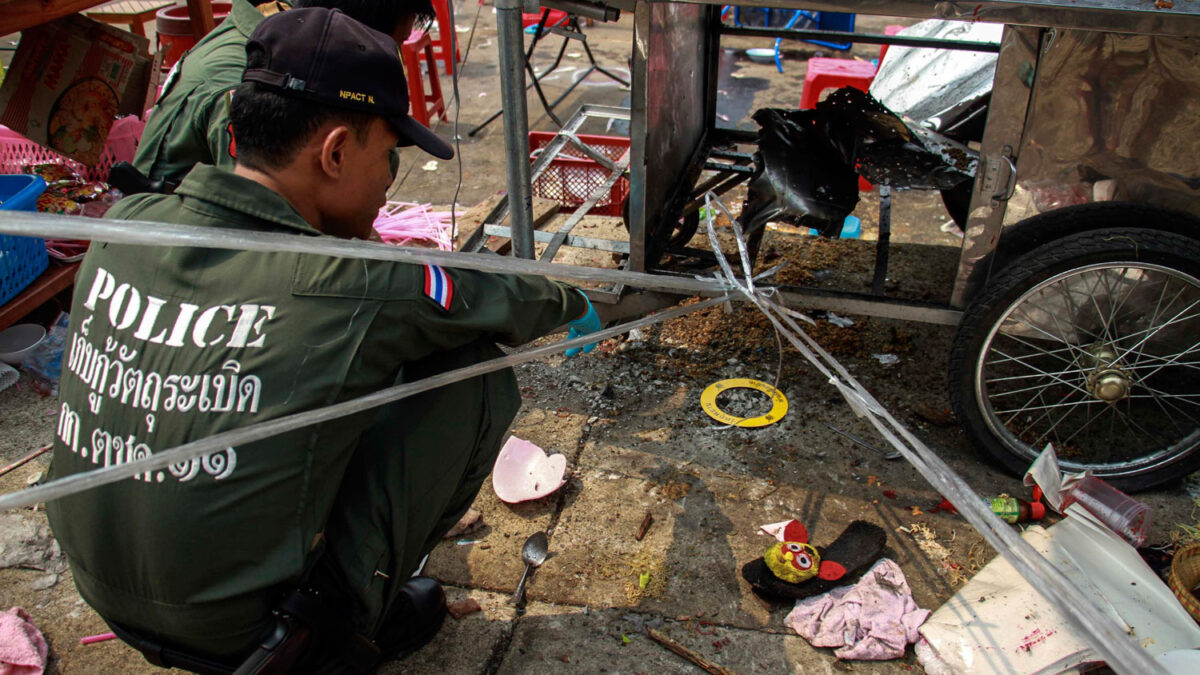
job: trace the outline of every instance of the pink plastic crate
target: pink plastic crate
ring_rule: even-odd
[[[116,121],[111,129],[104,152],[94,167],[87,166],[44,147],[5,127],[0,124],[0,174],[20,174],[24,165],[40,163],[63,163],[90,181],[106,181],[111,168],[116,162],[133,160],[145,123],[137,116],[127,116]]]

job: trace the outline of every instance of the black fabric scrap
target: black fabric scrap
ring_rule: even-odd
[[[790,583],[775,576],[761,557],[743,565],[742,575],[758,595],[770,599],[800,599],[824,593],[836,587],[854,583],[878,560],[883,556],[887,541],[887,532],[875,524],[865,521],[857,520],[850,523],[844,531],[826,548],[817,548],[822,560],[829,560],[840,563],[846,570],[846,574],[838,580],[826,580],[815,577],[799,583]]]

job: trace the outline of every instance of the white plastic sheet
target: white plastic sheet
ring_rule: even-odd
[[[1062,611],[1039,593],[1007,560],[998,556],[927,620],[920,631],[947,671],[975,675],[1015,675],[1060,673],[1088,661],[1102,660],[1084,633],[1072,626]],[[1048,528],[1036,525],[1027,529],[1022,538],[1067,576],[1104,614],[1119,625],[1150,655],[1160,656],[1172,650],[1200,647],[1200,629],[1154,572],[1145,564],[1135,549],[1074,505],[1069,517]],[[930,666],[929,671],[946,672]]]

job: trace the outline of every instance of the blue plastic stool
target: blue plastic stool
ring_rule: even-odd
[[[847,32],[854,33],[855,25],[855,13],[817,12],[817,29],[822,30]],[[828,47],[835,50],[844,51],[848,50],[852,47],[852,43],[841,43],[813,40],[812,43]]]

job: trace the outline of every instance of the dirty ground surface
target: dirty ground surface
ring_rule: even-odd
[[[932,509],[941,499],[905,461],[889,461],[832,433],[827,423],[883,448],[883,443],[790,347],[782,355],[765,321],[748,307],[736,306],[729,312],[715,308],[604,343],[591,355],[569,360],[555,357],[517,369],[524,400],[513,433],[568,458],[569,480],[563,489],[543,499],[513,506],[499,502],[487,481],[476,502],[484,527],[442,544],[432,554],[426,572],[444,582],[452,601],[473,598],[483,610],[447,623],[432,644],[401,662],[385,665],[383,673],[583,672],[690,673],[700,670],[646,637],[649,627],[732,672],[920,672],[913,655],[883,663],[839,662],[828,649],[814,649],[782,624],[790,605],[762,601],[739,576],[740,565],[761,555],[769,542],[754,533],[759,525],[795,517],[806,523],[816,545],[828,544],[853,519],[869,520],[888,531],[890,556],[901,565],[920,607],[935,609],[995,554],[962,518]],[[951,328],[859,317],[848,328],[835,325],[820,312],[812,334],[982,495],[1027,494],[1017,480],[980,461],[949,414],[944,381]],[[64,673],[158,672],[117,640],[81,647],[79,638],[108,631],[102,621],[79,599],[39,509],[0,515],[1,548],[15,563],[0,572],[0,607],[23,606],[50,640],[53,670]],[[504,189],[504,148],[500,121],[472,139],[465,132],[499,105],[496,36],[491,6],[484,6],[460,81],[462,183],[457,203],[464,210]],[[904,193],[895,198],[891,293],[940,301],[949,293],[959,240],[938,228],[947,218],[936,196]],[[859,288],[869,283],[877,202],[868,194],[856,213],[864,220],[864,241],[828,241],[772,230],[763,245],[769,259],[789,264],[780,274],[786,282]],[[805,60],[817,49],[800,42],[787,48],[784,73],[746,59],[741,48],[771,45],[769,40],[729,39],[722,80],[722,114],[743,125],[758,106],[794,106],[800,95]],[[791,407],[782,422],[756,430],[721,429],[700,411],[699,395],[709,383],[733,376],[778,382]],[[24,387],[0,393],[0,463],[5,464],[52,440],[56,405]],[[434,163],[410,151],[393,191],[395,199],[449,205],[455,198],[458,161]],[[550,557],[528,584],[529,611],[519,617],[507,600],[521,575],[520,548],[526,537],[540,529],[550,533]],[[1158,510],[1151,542],[1164,544],[1177,523],[1194,521],[1185,487],[1178,485],[1138,495]],[[599,63],[622,69],[630,52],[632,17],[586,29]],[[558,108],[567,115],[580,103],[628,104],[628,91],[595,74]],[[0,491],[11,492],[36,481],[49,464],[45,455],[0,478]],[[589,218],[576,233],[619,235],[619,219]],[[746,395],[720,401],[734,412],[760,413],[766,400]],[[477,5],[459,2],[460,40],[467,41]],[[884,25],[908,21],[859,16],[859,31],[882,33]],[[606,255],[563,253],[559,260],[606,265]],[[553,128],[531,94],[531,129]],[[545,81],[552,97],[576,71],[560,70]],[[578,70],[582,52],[571,46],[563,65]],[[853,54],[872,59],[878,49],[862,45]],[[899,362],[882,366],[875,354],[895,354]],[[454,113],[437,130],[451,138]]]

